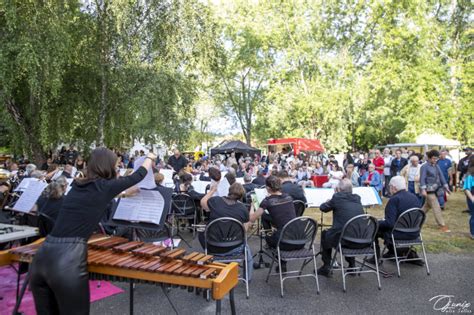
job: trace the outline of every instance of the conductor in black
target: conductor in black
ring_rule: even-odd
[[[108,203],[116,196],[142,180],[156,157],[153,153],[149,153],[142,166],[130,176],[117,178],[116,167],[118,160],[116,154],[106,148],[97,148],[92,152],[87,169],[87,174],[85,178],[75,180],[70,191],[64,200],[54,227],[34,257],[31,267],[31,288],[33,293],[37,314],[89,314],[90,304],[87,264],[87,241],[97,227],[106,210]]]

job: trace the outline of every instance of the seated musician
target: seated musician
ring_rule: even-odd
[[[335,248],[338,244],[341,233],[344,226],[349,220],[356,216],[364,213],[360,196],[352,193],[352,189],[353,187],[349,179],[342,179],[336,187],[336,192],[331,199],[321,205],[319,209],[323,212],[333,211],[333,223],[331,228],[322,232],[321,237],[322,258],[323,266],[318,269],[318,274],[329,277],[331,268],[332,248]],[[352,257],[346,257],[345,259],[349,264],[349,268],[355,267],[355,259]]]
[[[281,186],[282,192],[287,194],[291,196],[293,200],[297,200],[301,201],[305,203],[307,202],[303,188],[299,185],[295,183],[294,183],[293,179],[289,176],[288,171],[283,169],[278,174],[279,179],[280,177],[281,182]]]
[[[221,177],[221,171],[215,166],[209,168],[208,173],[209,176],[205,176],[204,172],[201,173],[199,180],[202,181],[212,181],[216,182],[220,181]]]
[[[241,201],[245,194],[245,190],[240,183],[233,183],[229,188],[228,196],[222,197],[218,196],[214,196],[217,191],[217,184],[211,185],[211,187],[205,196],[201,199],[201,206],[204,211],[209,212],[209,222],[224,217],[230,217],[235,219],[244,224],[244,225],[247,230],[247,224],[249,221],[249,213],[247,207]],[[231,256],[243,252],[243,247],[237,247],[230,250],[226,248],[224,253],[222,248],[208,246],[208,251],[213,254],[219,254],[219,256]],[[248,246],[247,247],[247,255],[249,270],[249,281],[251,278],[253,262],[252,261],[252,255]],[[204,233],[199,233],[199,240],[202,247],[204,248]]]
[[[194,202],[196,208],[198,212],[198,218],[201,218],[200,202],[202,198],[203,198],[205,194],[200,193],[196,191],[192,185],[193,177],[192,175],[182,170],[179,174],[179,181],[175,188],[175,192],[179,193],[183,193],[189,195]],[[190,215],[194,214],[194,209],[187,207],[185,215]],[[194,219],[188,219],[188,229],[194,224]],[[185,224],[181,225],[185,227]]]
[[[129,176],[118,178],[116,172],[117,156],[111,151],[105,148],[97,148],[92,152],[88,167],[87,177],[74,181],[72,188],[64,200],[53,229],[35,255],[30,268],[30,283],[35,302],[36,312],[40,314],[89,314],[90,308],[90,302],[87,263],[87,242],[104,214],[107,206],[112,199],[122,192],[143,180],[148,171],[152,166],[156,157],[153,153],[149,153],[143,164],[136,172]]]
[[[192,199],[196,201],[200,201],[204,196],[205,195],[194,190],[194,188],[192,185],[193,177],[191,174],[182,171],[179,175],[179,185],[176,186],[175,191],[175,192],[188,194]]]
[[[269,247],[276,248],[280,234],[284,226],[290,221],[296,217],[296,215],[292,196],[282,192],[281,182],[279,178],[275,176],[269,176],[266,180],[266,189],[269,195],[261,203],[258,209],[255,210],[252,203],[250,214],[250,222],[255,222],[258,218],[262,217],[262,225],[266,230],[270,230],[273,226],[277,229],[272,234],[266,236],[266,241]],[[300,249],[304,246],[297,245],[293,245],[282,243],[279,248],[286,251],[296,250]],[[286,272],[286,262],[282,260],[282,271]]]
[[[394,257],[394,250],[391,244],[391,238],[390,234],[399,216],[405,211],[412,208],[420,208],[421,206],[420,202],[416,195],[407,191],[406,182],[402,176],[395,176],[390,179],[389,186],[391,196],[385,208],[385,216],[384,220],[379,220],[379,227],[377,237],[385,239],[385,244],[387,244],[388,251],[382,258],[389,258]],[[394,235],[396,239],[404,239],[409,240],[416,239],[419,235],[419,233],[404,233],[398,232]],[[418,258],[417,253],[412,249],[409,258]],[[380,258],[380,248],[378,242],[376,242],[377,253]],[[424,263],[421,261],[412,261],[412,263],[419,265]]]
[[[64,195],[68,186],[68,183],[65,176],[60,176],[54,181],[49,184],[43,192],[33,208],[31,212],[43,213],[54,220],[58,219],[57,218],[65,196]]]
[[[254,189],[260,187],[252,182],[252,177],[249,173],[245,174],[243,178],[244,180],[244,184],[243,186],[246,192],[247,193],[248,193],[254,190]]]
[[[265,185],[266,180],[265,175],[265,170],[263,169],[259,169],[257,173],[257,177],[254,179],[253,179],[252,183],[258,186],[262,186]]]

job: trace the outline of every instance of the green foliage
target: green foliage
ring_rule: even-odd
[[[321,139],[326,148],[332,151],[372,147],[377,144],[410,141],[424,131],[436,131],[471,145],[474,138],[473,113],[473,37],[471,0],[439,1],[362,1],[358,0],[326,1],[255,1],[241,0],[204,3],[198,0],[148,0],[40,1],[0,0],[0,130],[7,134],[0,142],[18,152],[33,153],[33,159],[40,160],[46,150],[60,143],[74,142],[86,146],[95,143],[111,146],[128,146],[136,137],[148,142],[160,142],[193,148],[213,138],[209,123],[215,115],[233,116],[247,142],[264,144],[269,137],[304,137]]]

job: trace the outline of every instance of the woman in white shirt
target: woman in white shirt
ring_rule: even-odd
[[[343,173],[341,168],[338,166],[338,162],[334,160],[329,163],[331,167],[331,171],[329,173],[329,181],[323,184],[324,189],[325,188],[336,188],[340,181],[344,176],[344,173]]]

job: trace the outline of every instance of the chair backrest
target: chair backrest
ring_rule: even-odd
[[[342,230],[339,242],[343,247],[352,248],[360,248],[367,247],[371,246],[375,239],[378,229],[378,221],[373,217],[367,214],[362,214],[352,218],[348,221],[347,221]]]
[[[175,214],[180,215],[184,215],[187,213],[191,213],[192,211],[196,211],[196,206],[194,201],[188,194],[182,193],[177,193],[172,196],[171,203],[172,212]]]
[[[242,223],[236,219],[229,217],[223,217],[214,220],[207,225],[204,234],[205,243],[204,245],[206,253],[209,245],[215,247],[223,248],[223,249],[227,248],[231,249],[246,243],[246,236],[245,229]]]
[[[307,244],[310,246],[313,244],[317,231],[318,224],[315,220],[309,217],[305,216],[301,216],[293,219],[286,223],[281,232],[278,242],[278,248],[281,243],[298,246],[298,245],[303,246]]]
[[[54,226],[55,222],[55,220],[47,214],[40,212],[38,216],[38,227],[40,236],[43,237],[47,236],[52,230]]]
[[[297,217],[299,217],[303,215],[305,210],[306,210],[306,205],[303,201],[299,200],[294,200],[293,202],[295,210],[295,213]]]
[[[422,209],[418,208],[412,208],[405,211],[399,216],[394,225],[392,232],[411,233],[419,233],[425,221],[426,215]]]

